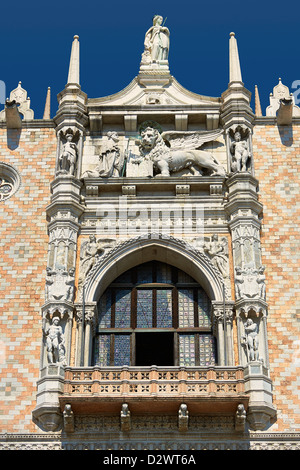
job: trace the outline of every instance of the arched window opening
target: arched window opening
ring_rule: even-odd
[[[212,332],[211,317],[211,303],[206,293],[198,283],[183,271],[164,263],[153,261],[138,266],[127,271],[117,278],[103,294],[98,303],[98,325],[94,345],[94,365],[107,366],[121,366],[125,365],[138,366],[208,366],[216,364],[216,343]]]

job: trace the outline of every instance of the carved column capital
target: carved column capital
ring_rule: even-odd
[[[220,302],[212,301],[212,321],[214,328],[217,327],[218,323],[224,323],[224,319],[227,324],[228,324],[232,325],[234,316],[234,302],[232,301],[226,301],[224,305],[222,302]],[[225,318],[224,316],[225,313]]]

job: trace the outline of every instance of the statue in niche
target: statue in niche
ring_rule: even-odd
[[[50,326],[46,326],[46,319],[44,319],[43,330],[44,334],[46,338],[47,358],[49,364],[58,363],[65,363],[65,341],[63,332],[62,328],[59,324],[60,320],[58,316],[55,316],[52,321]]]
[[[203,250],[208,256],[211,260],[214,265],[221,273],[224,278],[229,278],[228,250],[228,243],[226,237],[222,237],[220,241],[217,234],[213,234],[211,238],[208,242],[204,243]]]
[[[144,43],[144,52],[142,56],[142,64],[147,64],[153,62],[168,61],[169,45],[170,41],[169,39],[170,33],[168,28],[162,25],[163,21],[163,17],[159,15],[155,15],[153,18],[153,25],[146,33]]]
[[[51,268],[47,268],[46,283],[45,296],[47,301],[72,301],[73,299],[74,288],[75,270],[76,269],[72,268],[68,271],[64,269],[52,270]]]
[[[230,146],[231,160],[231,171],[235,173],[236,172],[244,172],[249,170],[249,164],[251,159],[251,155],[249,150],[247,141],[242,138],[241,130],[237,128],[233,134],[233,141]]]
[[[219,130],[200,133],[192,132],[165,132],[160,134],[159,130],[152,127],[146,127],[141,131],[140,156],[144,159],[151,159],[153,163],[154,169],[160,176],[170,176],[170,174],[187,168],[191,171],[193,175],[201,176],[203,174],[202,169],[205,169],[213,175],[220,176],[225,176],[225,170],[210,152],[197,149],[205,143],[216,139],[223,132]]]
[[[117,132],[107,132],[107,141],[104,142],[102,146],[101,151],[99,158],[99,163],[97,167],[93,170],[87,170],[83,175],[83,177],[120,177],[123,166],[124,160],[124,155],[122,155],[118,144],[119,138]]]
[[[244,323],[244,328],[246,336],[245,335],[242,339],[242,344],[246,346],[247,348],[247,355],[248,361],[258,361],[259,359],[259,355],[258,348],[259,344],[258,335],[258,326],[257,324],[253,322],[253,320],[249,318],[245,324]]]
[[[59,173],[66,174],[74,175],[75,171],[75,167],[78,155],[78,151],[77,146],[73,141],[73,133],[67,133],[66,136],[66,142],[63,146],[62,154],[59,157]]]

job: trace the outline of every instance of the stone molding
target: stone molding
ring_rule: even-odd
[[[165,434],[157,432],[147,433],[147,440],[133,432],[120,435],[120,433],[112,432],[108,441],[103,437],[103,433],[92,432],[87,433],[72,434],[72,437],[67,437],[60,433],[4,434],[0,435],[0,450],[107,450],[111,451],[116,450],[140,450],[144,451],[159,450],[188,450],[192,451],[209,450],[300,450],[300,433],[285,432],[277,433],[246,433],[238,437],[233,433],[226,432],[226,436],[215,433],[211,433],[204,431],[199,439],[199,432],[197,429],[196,434],[189,432],[184,434],[178,431],[177,439],[171,438],[167,439]]]

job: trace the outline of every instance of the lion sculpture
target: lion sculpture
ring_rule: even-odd
[[[153,163],[154,169],[159,172],[161,176],[170,176],[170,173],[177,172],[185,168],[189,168],[193,175],[202,175],[201,170],[203,168],[210,170],[214,176],[225,176],[225,170],[215,158],[207,151],[190,148],[185,148],[191,145],[201,146],[203,143],[214,139],[221,134],[220,131],[213,133],[207,133],[205,137],[199,140],[195,144],[195,133],[190,133],[187,139],[187,133],[180,137],[180,132],[176,133],[177,149],[167,146],[164,137],[172,137],[171,133],[165,133],[161,134],[158,130],[151,127],[146,127],[141,133],[140,153],[142,158],[150,159]]]

